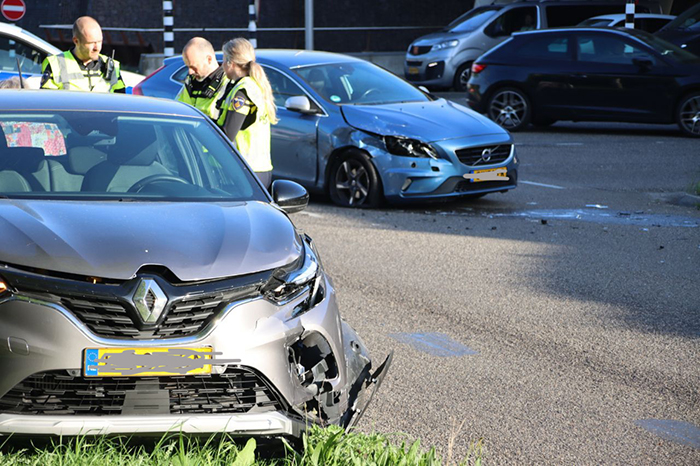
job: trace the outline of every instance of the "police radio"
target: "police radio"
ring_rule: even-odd
[[[113,48],[111,58],[108,58],[107,63],[106,69],[104,77],[105,80],[110,81],[114,72],[114,50]]]

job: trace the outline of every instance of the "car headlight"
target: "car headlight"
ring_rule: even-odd
[[[281,267],[274,271],[271,278],[263,288],[263,293],[267,299],[279,305],[285,304],[306,295],[301,303],[296,306],[292,313],[293,318],[307,311],[323,300],[325,293],[322,266],[318,255],[310,237],[303,235],[304,251],[297,260],[286,266]]]
[[[383,138],[388,152],[395,155],[438,159],[439,157],[437,151],[430,145],[415,139],[391,136],[386,136]]]
[[[455,40],[444,41],[433,45],[431,50],[439,50],[451,48],[456,47],[459,43],[459,41],[455,39]]]

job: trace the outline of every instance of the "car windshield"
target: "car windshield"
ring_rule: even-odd
[[[679,62],[686,63],[693,63],[700,62],[700,57],[688,51],[683,49],[678,46],[660,38],[655,35],[641,31],[637,31],[636,34],[642,36],[641,38],[652,48],[663,56],[667,57]]]
[[[497,12],[500,8],[478,8],[471,10],[459,17],[448,25],[444,30],[450,32],[454,33],[467,32],[475,30],[483,24]]]
[[[293,70],[314,89],[324,99],[335,104],[351,104],[372,105],[405,102],[417,102],[430,100],[423,92],[389,72],[370,63],[364,62],[354,62],[350,63],[336,63],[298,68]]]
[[[267,200],[265,194],[227,141],[205,119],[152,114],[78,111],[0,111],[0,196],[7,198],[76,199],[152,201],[222,201]]]
[[[668,24],[663,30],[679,29],[700,30],[700,6],[697,6],[686,11],[678,16],[670,22]]]

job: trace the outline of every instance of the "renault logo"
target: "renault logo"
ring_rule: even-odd
[[[493,149],[489,148],[487,148],[483,150],[481,154],[481,159],[485,162],[489,162],[491,159],[491,155],[493,151]]]
[[[133,296],[133,302],[143,322],[151,324],[157,322],[163,311],[167,303],[167,297],[158,285],[153,279],[142,279],[137,288]]]

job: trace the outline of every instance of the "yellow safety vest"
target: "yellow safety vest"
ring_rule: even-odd
[[[52,78],[43,84],[41,88],[50,89],[77,90],[91,92],[113,92],[125,88],[124,82],[120,79],[120,63],[114,59],[114,69],[109,80],[106,80],[101,69],[98,73],[81,68],[78,62],[74,56],[70,51],[65,51],[63,54],[48,56],[44,61],[42,65],[42,72],[46,72],[47,66],[51,68]],[[106,63],[111,59],[101,54],[102,61]]]
[[[238,132],[235,138],[235,145],[251,167],[256,172],[264,172],[271,171],[273,167],[270,154],[270,142],[271,138],[270,121],[268,116],[262,89],[253,78],[247,76],[240,79],[226,97],[218,122],[219,126],[223,126],[226,120],[227,113],[234,110],[232,101],[237,92],[242,89],[244,90],[257,109],[254,123]]]
[[[187,76],[185,84],[178,94],[176,100],[186,103],[195,107],[200,110],[216,122],[219,118],[221,111],[217,104],[220,100],[224,99],[226,90],[229,80],[224,72],[223,77],[213,96],[209,98],[197,96],[192,96],[188,90],[189,83],[191,79],[191,75]]]

